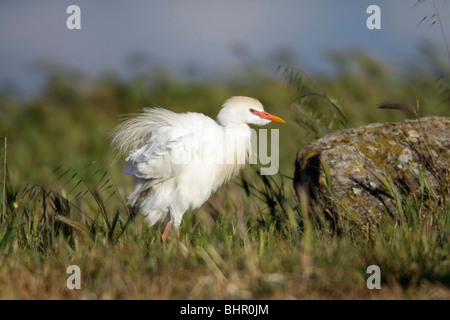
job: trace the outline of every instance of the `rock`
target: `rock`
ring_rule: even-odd
[[[381,123],[353,129],[344,130],[322,138],[300,149],[296,158],[294,184],[299,200],[305,191],[320,204],[327,216],[335,219],[339,216],[343,216],[353,221],[364,224],[370,221],[377,221],[379,217],[388,214],[395,216],[398,212],[393,190],[397,190],[400,195],[419,191],[419,175],[423,174],[432,189],[438,194],[442,179],[449,176],[450,160],[450,118],[442,117],[429,117],[418,120],[408,120],[398,123]]]

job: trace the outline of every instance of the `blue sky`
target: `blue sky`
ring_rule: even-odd
[[[96,0],[49,0],[29,1],[1,0],[0,5],[0,85],[13,84],[24,93],[37,92],[40,84],[40,75],[33,71],[33,65],[38,61],[46,60],[64,64],[80,69],[91,75],[97,75],[106,70],[122,73],[126,70],[126,58],[138,52],[154,65],[161,65],[175,72],[182,70],[191,64],[196,64],[204,74],[226,75],[229,70],[238,69],[240,61],[232,49],[238,45],[244,45],[251,58],[265,62],[264,67],[274,72],[279,64],[276,59],[268,60],[268,56],[281,49],[287,50],[295,55],[295,67],[312,72],[319,70],[327,71],[330,66],[325,53],[329,49],[348,52],[355,49],[364,50],[371,53],[380,60],[395,63],[407,62],[421,64],[424,57],[418,48],[425,43],[434,46],[439,54],[446,58],[446,53],[442,33],[438,24],[431,25],[434,19],[420,22],[426,15],[429,19],[435,11],[432,0],[426,0],[416,6],[417,0],[340,0],[303,1],[299,0],[248,0],[244,1],[230,0],[138,0],[118,1]],[[70,30],[66,28],[67,7],[73,4],[81,8],[81,30]],[[374,4],[381,8],[381,30],[370,30],[366,27],[367,7]],[[445,30],[450,38],[450,0],[435,0]]]

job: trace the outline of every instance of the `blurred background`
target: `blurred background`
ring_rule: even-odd
[[[182,1],[134,0],[123,2],[77,0],[73,1],[21,1],[3,0],[0,4],[0,137],[7,137],[7,147],[2,141],[2,148],[7,151],[10,176],[19,181],[45,182],[54,169],[63,164],[75,168],[97,161],[120,180],[121,164],[111,167],[115,154],[110,148],[109,132],[119,123],[121,114],[138,112],[144,107],[157,105],[176,111],[200,111],[214,118],[225,99],[233,95],[249,95],[261,99],[267,110],[289,120],[285,126],[274,125],[270,128],[280,128],[281,170],[291,177],[296,152],[300,146],[332,131],[379,121],[401,120],[408,116],[399,112],[376,109],[381,102],[405,103],[416,107],[419,100],[421,116],[449,115],[449,75],[450,3],[446,0],[416,0],[278,1],[269,0],[227,1],[187,0]],[[381,29],[369,30],[365,24],[371,14],[365,12],[372,3],[381,8]],[[68,30],[66,23],[71,14],[65,12],[70,5],[78,5],[81,11],[81,30]]]

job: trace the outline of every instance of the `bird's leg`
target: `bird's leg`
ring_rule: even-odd
[[[164,245],[168,236],[168,234],[172,226],[173,222],[170,220],[167,225],[162,235],[161,240],[162,238],[162,242]]]
[[[177,240],[180,240],[180,227],[178,227],[177,230]]]

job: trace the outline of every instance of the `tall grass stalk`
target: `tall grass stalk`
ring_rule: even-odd
[[[7,159],[7,137],[4,137],[3,156],[3,162],[2,166],[3,170],[2,197],[2,216],[0,220],[0,222],[4,220],[5,220],[6,216],[6,185],[7,171],[6,167]]]
[[[449,63],[450,61],[450,51],[449,47],[444,30],[440,15],[438,10],[436,4],[435,0],[432,0],[435,10],[437,18],[438,18],[439,25],[441,30],[444,42],[446,49],[447,55],[449,59]]]

